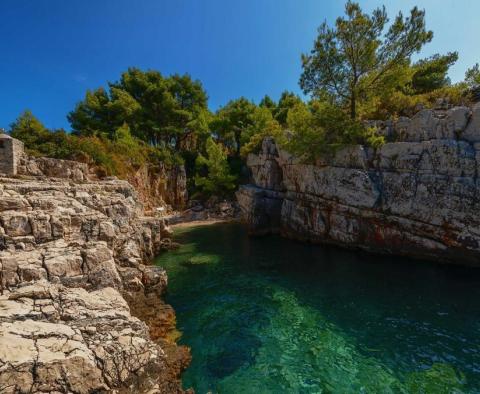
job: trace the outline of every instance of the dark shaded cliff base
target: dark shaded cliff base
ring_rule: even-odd
[[[248,156],[248,165],[252,172],[254,184],[241,187],[237,195],[244,219],[252,234],[278,233],[299,240],[320,243],[328,243],[382,253],[395,254],[446,262],[480,266],[480,181],[478,177],[480,166],[480,103],[472,108],[458,107],[443,111],[421,110],[412,119],[402,118],[394,122],[377,122],[388,142],[377,150],[362,146],[353,146],[342,149],[331,158],[315,165],[309,165],[279,149],[271,139],[265,140],[260,154]]]

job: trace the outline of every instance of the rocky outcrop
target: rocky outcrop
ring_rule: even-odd
[[[150,166],[141,166],[136,173],[128,177],[128,181],[134,186],[138,194],[146,209],[150,210],[158,207],[162,207],[167,204],[176,209],[182,209],[186,206],[188,198],[187,187],[187,178],[184,165],[172,165],[168,166],[162,163],[154,168]]]
[[[48,177],[64,178],[76,181],[83,181],[89,179],[89,168],[87,164],[68,160],[62,160],[44,157],[35,157],[24,154],[23,153],[19,160],[17,171],[18,174],[23,175],[43,176]]]
[[[113,179],[108,177],[104,170],[90,162],[89,164],[70,160],[62,160],[53,158],[32,156],[26,153],[22,142],[13,138],[6,134],[0,134],[0,173],[9,176],[23,175],[41,177],[48,177],[69,179],[75,182],[81,182],[90,180]],[[146,210],[150,210],[168,205],[175,209],[184,209],[188,200],[186,171],[184,166],[180,164],[167,164],[160,162],[155,165],[149,164],[141,165],[136,171],[123,175],[134,187]],[[86,156],[82,160],[88,160]]]
[[[171,235],[162,219],[145,217],[136,192],[128,182],[118,180],[80,181],[71,169],[65,169],[66,178],[28,177],[0,177],[0,393],[58,392],[63,393],[92,393],[109,392],[128,393],[147,392],[171,393],[182,392],[179,375],[189,361],[189,350],[175,345],[175,316],[171,307],[163,303],[161,297],[166,288],[167,276],[161,268],[144,264],[157,254],[163,241]]]
[[[176,212],[170,215],[165,216],[169,224],[175,224],[199,221],[234,221],[239,219],[240,213],[240,209],[236,201],[232,201],[222,200],[216,197],[212,197],[203,203],[198,200],[190,200],[186,210],[180,212]]]
[[[351,146],[337,152],[326,162],[308,165],[275,146],[272,140],[265,140],[260,154],[248,156],[248,165],[252,172],[253,184],[241,187],[236,194],[245,220],[253,234],[280,233],[286,236],[310,242],[329,243],[376,252],[397,254],[448,262],[480,265],[480,182],[478,177],[480,166],[480,103],[473,108],[459,107],[443,111],[421,110],[412,119],[401,118],[394,122],[375,122],[388,142],[376,151],[364,146]]]

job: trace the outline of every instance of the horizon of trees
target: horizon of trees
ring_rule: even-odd
[[[366,119],[385,119],[401,115],[410,115],[418,104],[431,105],[437,98],[448,97],[455,104],[469,102],[469,90],[480,84],[480,71],[478,63],[466,71],[465,81],[453,85],[448,77],[448,70],[458,59],[458,53],[437,54],[415,62],[410,61],[412,54],[420,51],[423,45],[433,39],[433,33],[425,28],[425,12],[414,7],[407,18],[399,13],[387,29],[388,17],[384,7],[374,10],[371,15],[365,14],[357,3],[347,0],[344,17],[339,17],[333,26],[321,25],[311,53],[302,56],[303,71],[298,84],[310,98],[306,102],[293,92],[284,91],[277,102],[267,95],[257,104],[244,97],[233,99],[213,113],[208,107],[208,95],[200,81],[192,79],[188,74],[165,76],[154,70],[143,71],[133,67],[124,72],[116,82],[108,82],[107,87],[89,91],[67,116],[72,128],[71,134],[63,130],[48,130],[29,110],[22,113],[10,127],[11,135],[22,140],[30,153],[93,162],[109,174],[124,175],[142,165],[154,165],[160,161],[185,164],[191,192],[204,196],[213,194],[226,195],[245,179],[243,158],[258,149],[264,136],[273,136],[287,149],[310,162],[344,145],[361,143],[377,147],[383,143],[374,130],[366,129],[362,121]]]

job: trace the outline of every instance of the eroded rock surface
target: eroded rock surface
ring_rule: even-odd
[[[162,269],[144,264],[158,253],[162,241],[170,237],[170,231],[162,219],[143,216],[143,208],[132,185],[120,180],[88,181],[73,168],[55,174],[64,178],[28,177],[0,177],[0,393],[97,393],[101,392],[136,393],[171,393],[182,392],[179,375],[189,362],[188,350],[177,346],[170,338],[175,328],[175,316],[172,309],[161,300],[168,279]]]
[[[388,142],[376,151],[363,146],[352,146],[337,152],[333,158],[317,165],[302,164],[300,160],[277,148],[271,139],[264,140],[261,154],[248,156],[248,165],[252,172],[253,184],[241,187],[236,195],[251,233],[262,234],[274,232],[306,241],[331,243],[385,253],[391,253],[458,263],[480,264],[480,183],[478,177],[480,165],[480,103],[473,108],[459,107],[443,111],[421,110],[412,119],[402,118],[395,122],[377,122]]]

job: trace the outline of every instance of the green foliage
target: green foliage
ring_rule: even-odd
[[[10,133],[13,137],[23,141],[27,149],[33,149],[38,142],[44,138],[45,138],[48,132],[42,123],[33,115],[31,111],[25,110],[10,126]],[[29,153],[34,153],[33,150]]]
[[[269,109],[273,117],[284,129],[287,125],[287,121],[288,111],[294,107],[294,106],[302,101],[298,95],[288,91],[283,91],[278,103],[274,101],[267,95],[260,101],[259,107]]]
[[[126,177],[141,166],[154,160],[174,164],[176,160],[172,153],[165,154],[163,150],[153,148],[131,135],[129,127],[126,123],[117,128],[110,139],[105,134],[82,136],[67,133],[63,130],[48,130],[43,125],[30,111],[24,111],[10,127],[10,134],[24,142],[27,152],[33,155],[51,157],[60,159],[77,160],[93,164],[107,174]]]
[[[231,101],[225,106],[218,110],[214,120],[209,124],[212,131],[222,143],[226,146],[229,151],[234,153],[237,156],[239,156],[242,144],[246,139],[241,135],[254,123],[253,115],[257,107],[255,104],[245,98],[242,97]]]
[[[109,83],[108,91],[102,88],[92,91],[88,91],[84,100],[77,104],[76,109],[69,114],[68,118],[76,134],[84,136],[93,136],[106,135],[112,139],[118,128],[125,124],[129,127],[132,135],[154,146],[160,146],[178,151],[188,149],[196,149],[195,143],[198,134],[205,134],[208,130],[208,119],[207,96],[200,82],[192,80],[189,75],[164,77],[157,71],[142,71],[135,68],[131,68],[126,72],[122,74],[120,81],[113,83]]]
[[[351,144],[366,144],[376,148],[384,143],[383,137],[377,135],[374,129],[367,129],[358,121],[350,118],[342,109],[325,101],[313,101],[308,105],[302,103],[297,105],[289,112],[287,122],[292,134],[283,144],[288,151],[308,162],[315,162],[318,158],[323,158],[333,153],[338,149]]]
[[[449,69],[458,59],[458,52],[451,52],[444,55],[436,54],[426,59],[421,60],[412,67],[414,71],[411,82],[409,87],[414,94],[421,94],[428,93],[446,86],[450,85],[450,80],[447,75]]]
[[[146,146],[132,136],[129,126],[125,123],[116,130],[114,136],[112,146],[117,153],[122,153],[126,155],[129,159],[130,164],[134,166],[138,167],[146,163],[147,157]]]
[[[10,126],[10,133],[13,137],[23,141],[26,151],[30,154],[36,156],[42,156],[55,157],[63,159],[69,158],[73,156],[74,148],[72,145],[71,138],[63,129],[50,131],[33,115],[31,111],[25,110]]]
[[[217,112],[215,119],[211,122],[210,127],[213,133],[227,148],[234,156],[240,156],[244,157],[249,153],[258,150],[262,140],[267,136],[273,136],[280,139],[282,135],[282,126],[286,127],[286,117],[290,108],[293,108],[297,103],[301,102],[300,98],[292,93],[284,92],[281,97],[278,106],[269,96],[265,96],[258,107],[250,101],[244,98],[231,101]],[[283,123],[278,120],[283,120]]]
[[[206,156],[200,155],[198,156],[196,161],[197,173],[195,177],[195,184],[201,194],[205,196],[213,195],[220,196],[228,195],[236,186],[235,182],[236,177],[230,173],[229,166],[227,160],[227,155],[223,146],[215,142],[212,138],[208,138],[206,142]]]
[[[73,129],[77,134],[86,136],[99,135],[105,132],[113,133],[113,131],[123,123],[109,115],[108,107],[110,99],[105,89],[100,88],[94,91],[87,91],[84,101],[78,103],[74,111],[73,111],[68,115],[68,119],[70,122]]]
[[[394,90],[378,96],[373,97],[368,101],[366,101],[359,106],[359,117],[363,119],[375,119],[384,120],[394,118],[400,116],[412,116],[416,113],[416,109],[419,104],[427,108],[433,108],[438,99],[447,99],[451,105],[468,105],[469,99],[467,92],[467,86],[464,82],[452,85],[443,87],[427,93],[414,95],[407,94],[401,90]]]
[[[285,91],[281,95],[277,106],[273,111],[273,115],[275,120],[283,127],[287,127],[287,119],[289,110],[296,106],[303,101],[295,94],[291,92]]]
[[[284,135],[283,131],[279,123],[274,119],[272,114],[269,109],[262,107],[257,107],[251,116],[252,123],[246,129],[242,135],[241,140],[241,156],[245,157],[250,153],[259,151],[263,140],[267,137],[274,137],[279,144],[283,141]]]
[[[361,136],[362,142],[366,145],[371,147],[375,149],[379,149],[379,148],[386,143],[385,138],[383,135],[379,135],[378,130],[377,128],[373,127],[367,127],[369,128],[365,128]]]
[[[465,77],[465,81],[469,87],[473,87],[480,86],[480,67],[478,63],[471,68],[466,71]]]
[[[270,110],[273,113],[277,107],[277,105],[274,100],[273,100],[269,97],[271,96],[265,95],[262,99],[259,104],[259,107],[266,108]]]
[[[375,9],[371,16],[363,13],[359,5],[349,0],[345,7],[346,18],[338,18],[334,28],[329,27],[326,22],[321,25],[311,53],[302,56],[303,70],[300,80],[300,85],[304,92],[318,98],[326,98],[342,106],[349,107],[351,119],[356,117],[357,101],[364,99],[385,86],[390,86],[398,73],[409,61],[412,54],[419,51],[423,45],[432,40],[433,32],[425,30],[424,12],[415,7],[411,11],[409,17],[405,18],[399,13],[387,31],[383,34],[388,18],[384,7]]]

